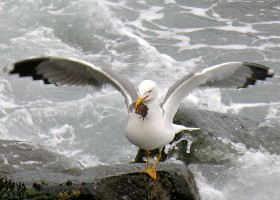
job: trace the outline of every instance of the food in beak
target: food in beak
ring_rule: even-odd
[[[135,105],[137,105],[135,101],[133,104],[134,110],[135,108],[135,113],[139,115],[141,115],[141,116],[143,119],[143,121],[146,116],[147,116],[149,108],[142,102],[137,106]]]

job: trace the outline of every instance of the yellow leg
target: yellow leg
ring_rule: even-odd
[[[159,161],[161,157],[161,149],[158,154],[156,156],[157,158],[153,166],[151,167],[155,169],[157,164],[158,164]]]
[[[153,166],[152,167],[151,169],[149,166],[149,152],[150,151],[146,150],[146,158],[147,156],[146,169],[145,168],[144,172],[149,174],[151,177],[152,178],[155,180],[156,180],[156,166],[158,163],[161,157],[161,151],[158,153],[156,157],[157,157],[157,158]]]
[[[145,172],[151,169],[149,165],[149,154],[150,154],[149,150],[145,150],[146,162],[146,167],[143,171],[142,169],[142,172]]]

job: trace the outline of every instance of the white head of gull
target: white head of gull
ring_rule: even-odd
[[[128,108],[129,118],[125,133],[126,138],[132,143],[140,148],[145,150],[147,158],[145,172],[149,174],[153,179],[156,179],[156,166],[161,157],[161,151],[164,146],[172,141],[176,133],[185,130],[190,131],[197,130],[200,128],[192,128],[179,125],[173,124],[173,118],[182,100],[194,89],[198,87],[239,88],[244,88],[250,85],[254,85],[257,80],[264,80],[267,78],[272,77],[274,73],[272,69],[259,64],[246,62],[231,62],[213,66],[190,74],[185,76],[173,84],[168,91],[162,103],[158,96],[158,87],[156,83],[150,80],[145,80],[141,82],[138,88],[138,94],[133,84],[125,77],[106,67],[98,67],[90,63],[71,58],[57,57],[38,57],[24,60],[14,63],[3,69],[10,74],[19,74],[21,77],[30,76],[35,80],[42,80],[47,84],[54,84],[58,86],[67,85],[76,85],[80,86],[91,85],[97,88],[107,84],[111,85],[119,91],[124,97]],[[151,168],[149,164],[149,150],[158,149],[157,158]]]

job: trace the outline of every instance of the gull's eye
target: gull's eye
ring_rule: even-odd
[[[153,90],[149,90],[148,93],[151,93],[152,91]]]

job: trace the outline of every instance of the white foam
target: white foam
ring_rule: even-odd
[[[13,98],[8,96],[10,92],[13,92],[10,83],[7,81],[9,80],[3,79],[1,77],[0,82],[0,111],[5,114],[7,114],[6,110],[5,109],[9,108],[13,108],[17,107],[15,103]]]
[[[79,161],[82,165],[83,167],[87,168],[96,166],[101,165],[108,165],[107,163],[103,163],[99,161],[99,159],[95,156],[91,154],[89,154],[83,153],[85,154],[77,155],[76,154],[75,159]]]
[[[95,124],[87,124],[89,125],[86,125],[83,127],[87,129],[93,126]]]
[[[280,102],[278,103],[271,103],[269,107],[268,106],[268,111],[264,122],[260,124],[260,126],[264,126],[277,127],[275,128],[279,127],[280,115]]]
[[[203,200],[222,200],[226,199],[222,192],[217,188],[214,188],[209,182],[206,177],[204,177],[200,170],[197,167],[197,165],[189,165],[190,169],[194,172],[195,176],[194,175],[199,191],[200,195]]]
[[[168,4],[176,4],[176,1],[174,0],[165,0],[165,2],[163,3]]]
[[[55,147],[63,143],[68,143],[66,144],[71,145],[74,141],[76,137],[74,132],[74,128],[71,126],[67,124],[66,124],[61,127],[51,129],[48,134],[49,139],[47,143]]]
[[[182,13],[191,13],[200,17],[210,18],[209,17],[206,13],[210,8],[205,8],[207,9],[203,8],[194,7],[184,6],[180,6],[180,7],[185,9],[186,10],[179,12]]]
[[[228,26],[215,27],[215,29],[220,30],[233,32],[246,33],[259,33],[259,31],[253,28],[253,25],[249,24],[245,24],[245,26],[234,26],[233,27],[232,22],[228,22],[227,25]]]
[[[176,61],[170,56],[166,54],[160,52],[152,45],[146,40],[145,39],[145,35],[142,37],[132,29],[127,26],[133,26],[138,28],[136,29],[140,29],[144,31],[147,30],[143,25],[142,22],[145,21],[151,22],[154,20],[163,18],[163,13],[158,13],[162,8],[163,7],[153,6],[149,7],[149,9],[144,10],[143,9],[139,15],[138,19],[130,22],[126,22],[124,23],[115,17],[114,16],[108,7],[109,6],[118,6],[109,2],[111,3],[106,2],[104,3],[98,3],[98,5],[108,12],[106,12],[106,14],[108,19],[110,19],[111,24],[115,31],[116,31],[120,34],[137,41],[137,42],[143,50],[139,52],[143,52],[147,58],[147,59],[151,61],[151,64],[155,59],[158,64],[158,65],[169,67],[173,67],[176,63]],[[160,31],[153,31],[159,35]],[[149,68],[152,68],[148,65],[147,65],[143,67]]]
[[[222,200],[226,199],[222,192],[217,189],[216,189],[212,187],[206,183],[202,181],[197,181],[197,186],[198,184],[200,194],[202,199],[205,200]],[[196,180],[198,180],[197,178]]]
[[[222,90],[218,89],[208,88],[210,89],[199,89],[194,91],[188,95],[185,102],[184,101],[185,106],[190,107],[194,106],[200,109],[223,113],[232,113],[236,114],[240,113],[243,109],[248,108],[256,108],[267,107],[272,110],[271,111],[271,115],[268,115],[266,119],[275,119],[275,114],[276,110],[272,107],[275,106],[279,106],[280,102],[275,102],[261,103],[257,102],[253,103],[236,103],[231,101],[231,102],[227,104],[223,103],[222,99],[223,95],[222,94]],[[267,123],[269,123],[269,120],[267,120]]]
[[[0,159],[1,157],[4,161],[3,164],[9,164],[8,161],[8,160],[5,154],[0,154]]]
[[[145,10],[144,10],[141,12],[138,20],[143,21],[150,21],[158,19],[162,19],[164,16],[164,14],[163,13],[159,13],[160,10],[162,10],[162,7],[154,6],[150,7],[149,9]]]
[[[274,186],[279,185],[280,175],[280,159],[279,155],[270,154],[266,152],[262,151],[255,151],[251,150],[246,152],[243,156],[239,158],[237,162],[238,168],[233,169],[232,174],[235,178],[229,183],[224,186],[223,191],[226,197],[236,200],[241,199],[259,199],[257,200],[266,199],[271,199],[275,200],[279,198],[279,190]],[[239,195],[232,195],[233,193]],[[261,190],[258,188],[262,188]]]
[[[20,161],[20,165],[31,165],[38,164],[42,164],[42,162],[35,161],[29,160],[31,161]]]
[[[23,108],[19,108],[21,109],[16,110],[10,114],[7,115],[7,116],[0,119],[0,127],[1,133],[0,135],[2,139],[10,139],[21,140],[25,140],[34,136],[33,134],[37,129],[37,128],[32,119],[32,117],[28,110]],[[29,135],[25,135],[24,132],[29,132]]]
[[[195,178],[197,182],[202,199],[219,199],[230,199],[232,200],[249,199],[263,200],[262,199],[278,200],[280,192],[276,186],[279,185],[280,175],[280,159],[279,155],[269,153],[263,150],[252,150],[247,150],[235,161],[233,160],[230,165],[192,165],[189,166],[195,174]]]
[[[21,56],[21,57],[25,55],[25,57],[35,57],[37,54],[38,56],[45,55],[56,55],[74,57],[79,57],[80,55],[79,50],[76,49],[64,43],[61,39],[56,36],[52,28],[41,26],[42,27],[37,27],[27,31],[24,35],[10,39],[10,51],[17,52],[17,51],[21,51],[23,52]],[[27,49],[25,48],[28,47]]]
[[[196,106],[202,109],[218,112],[225,113],[228,111],[228,107],[224,104],[222,102],[221,97],[222,99],[221,90],[217,89],[206,89],[204,90],[196,90],[187,96],[185,104],[189,107]]]

